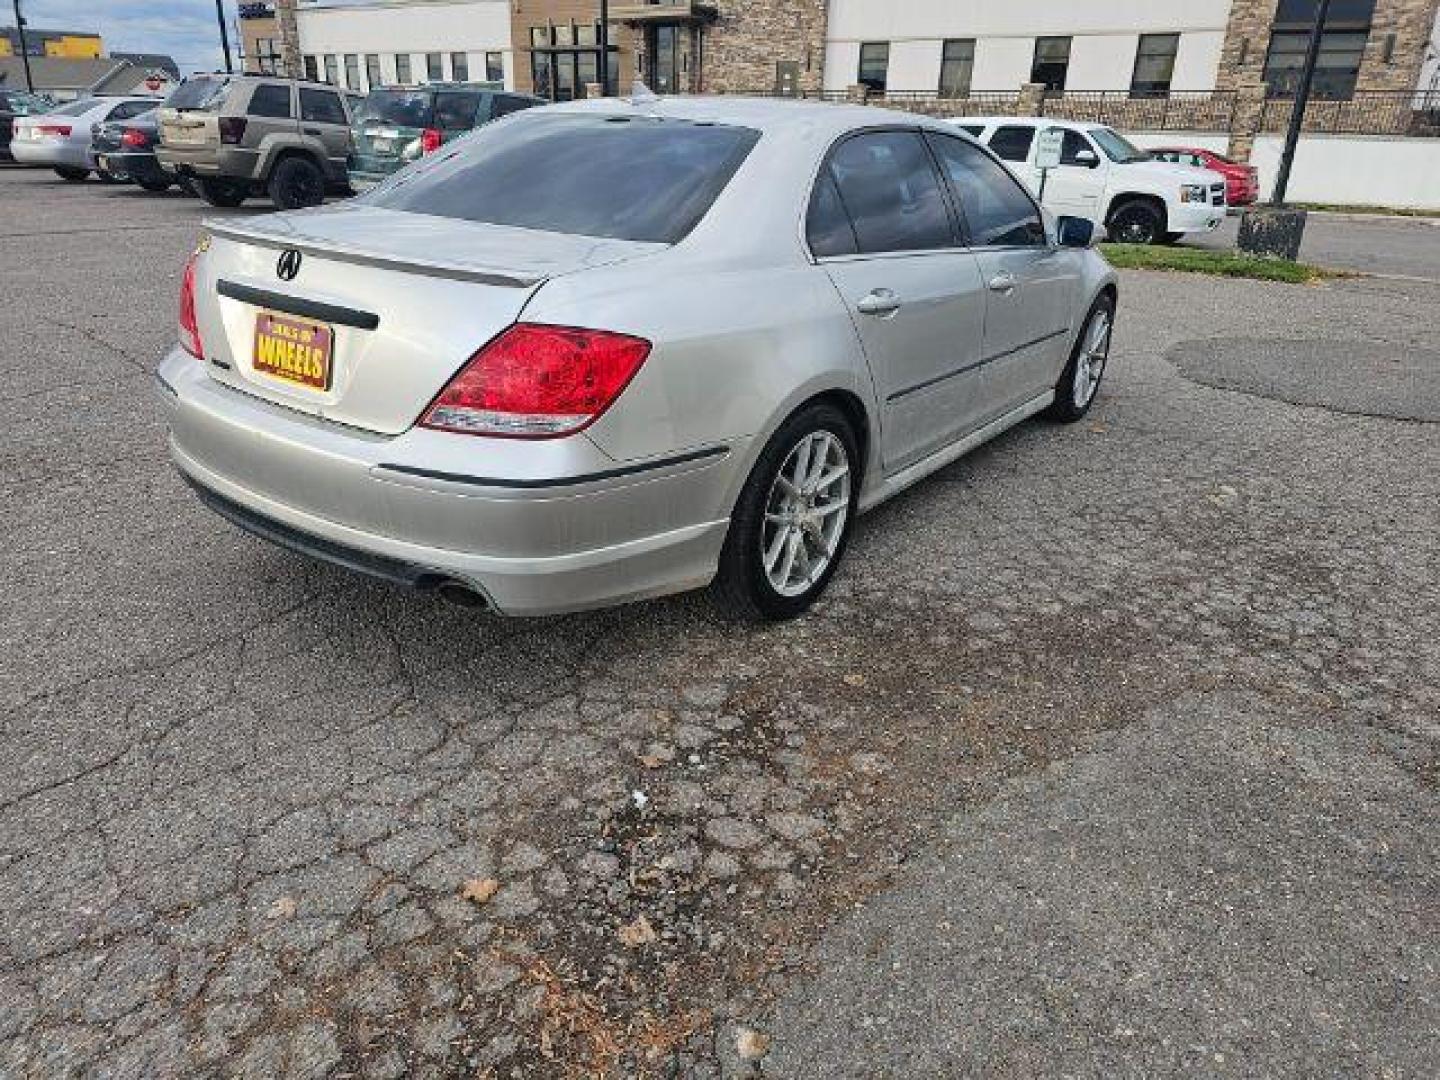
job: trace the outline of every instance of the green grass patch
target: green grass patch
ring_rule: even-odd
[[[1117,268],[1181,272],[1302,284],[1333,277],[1350,276],[1343,273],[1307,264],[1244,254],[1237,252],[1155,245],[1101,244],[1100,249],[1110,263]]]

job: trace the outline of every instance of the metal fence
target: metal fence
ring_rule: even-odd
[[[1232,91],[1198,92],[1178,92],[1165,96],[1134,97],[1127,91],[1100,91],[1096,92],[1073,92],[1044,98],[1040,106],[1040,115],[1057,119],[1102,123],[1113,127],[1137,130],[1230,132],[1234,124],[1237,95]]]
[[[1351,98],[1343,100],[1312,99],[1307,106],[1303,127],[1306,133],[1440,137],[1440,93],[1419,93],[1404,91],[1356,91]],[[1260,120],[1260,130],[1265,133],[1281,133],[1287,129],[1293,114],[1294,102],[1293,98],[1267,99]]]

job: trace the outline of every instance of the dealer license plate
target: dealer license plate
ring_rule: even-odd
[[[252,360],[254,369],[285,381],[315,389],[328,389],[331,381],[333,342],[333,329],[329,326],[273,312],[263,311],[257,314],[253,356]]]

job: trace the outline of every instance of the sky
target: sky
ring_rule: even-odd
[[[224,68],[214,0],[21,0],[21,10],[29,26],[38,29],[69,29],[99,32],[107,51],[152,52],[170,54],[183,72]],[[223,0],[233,55],[238,56],[235,0]],[[11,0],[0,0],[0,26],[13,23]]]

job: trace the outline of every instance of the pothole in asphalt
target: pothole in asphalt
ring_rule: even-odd
[[[1185,377],[1204,386],[1237,391],[1293,404],[1319,407],[1342,413],[1426,422],[1440,422],[1440,351],[1407,348],[1376,341],[1343,341],[1216,338],[1178,343],[1167,355]]]

